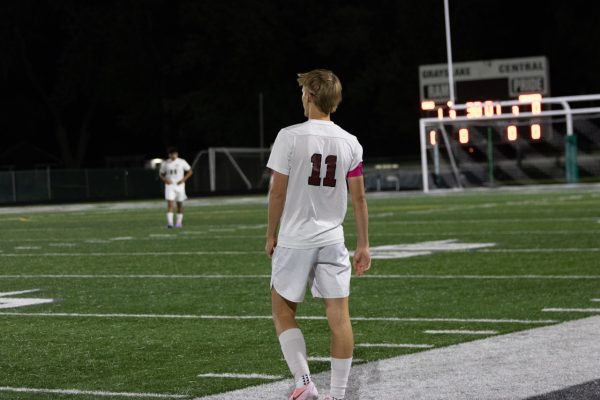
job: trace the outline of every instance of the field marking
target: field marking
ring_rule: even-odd
[[[425,330],[424,333],[429,334],[449,334],[472,335],[493,335],[498,334],[498,331],[492,330],[476,330],[478,331],[472,330]]]
[[[32,293],[40,291],[40,289],[31,289],[27,290],[8,292],[0,292],[0,309],[23,307],[34,305],[47,304],[55,302],[55,299],[33,298],[23,298],[7,297],[23,294]]]
[[[423,344],[407,344],[385,343],[357,343],[354,347],[369,348],[415,348],[426,349],[433,348],[435,345]]]
[[[477,250],[477,252],[488,253],[560,253],[583,252],[600,252],[600,248],[511,248],[513,249],[508,248],[504,249],[485,249]]]
[[[0,392],[25,393],[38,393],[49,394],[72,395],[85,395],[90,396],[113,397],[142,398],[163,398],[182,399],[189,398],[192,396],[173,394],[145,393],[125,392],[95,391],[90,390],[68,389],[49,389],[35,388],[13,387],[0,386]]]
[[[9,292],[0,292],[0,297],[12,296],[17,295],[31,293],[38,292],[41,290],[39,289],[30,289],[28,290],[17,291]]]
[[[4,253],[0,254],[1,257],[88,257],[131,256],[135,257],[152,256],[179,256],[202,255],[234,255],[263,254],[263,251],[181,251],[179,252],[105,252],[77,253]],[[515,249],[501,249],[453,250],[453,252],[486,253],[552,253],[595,252],[600,252],[600,248],[517,248]],[[410,255],[428,255],[425,251],[421,254],[416,251]],[[393,258],[399,258],[395,254]]]
[[[247,315],[243,316],[227,315],[205,315],[183,314],[151,314],[99,313],[32,313],[0,312],[0,316],[43,317],[63,317],[86,318],[109,318],[156,319],[181,319],[204,320],[272,320],[272,315]],[[481,323],[493,323],[524,324],[528,325],[543,324],[553,324],[560,321],[554,320],[533,320],[511,319],[490,319],[476,318],[472,319],[464,318],[438,318],[406,317],[362,317],[351,317],[351,321],[378,322],[418,322]],[[326,316],[297,316],[296,319],[301,320],[326,320]]]
[[[39,246],[15,246],[14,249],[17,250],[38,250],[42,248]]]
[[[468,232],[452,231],[447,232],[437,230],[434,232],[400,232],[370,233],[370,237],[397,237],[401,236],[412,237],[427,237],[432,236],[439,237],[440,235],[449,236],[467,236],[490,235],[507,235],[511,236],[530,235],[562,235],[585,234],[600,234],[600,230],[523,230],[501,231],[472,231]],[[203,239],[229,239],[233,240],[244,239],[249,239],[264,240],[264,235],[260,234],[215,235],[207,231],[197,231],[189,232],[185,231],[174,234],[150,234],[146,237],[133,238],[132,241],[152,241],[166,238],[170,239],[187,240],[197,240],[199,236],[203,236]],[[11,238],[2,240],[6,242],[26,242],[30,243],[43,242],[51,242],[57,239],[52,238],[39,238],[33,239]],[[96,239],[64,238],[63,240],[78,242],[95,244],[104,243],[109,243],[112,241],[105,239]],[[356,234],[349,232],[344,235],[348,238],[355,238]]]
[[[261,274],[250,275],[240,274],[194,274],[186,275],[148,274],[41,274],[37,275],[33,274],[9,274],[5,275],[0,275],[0,279],[270,279],[271,275]],[[577,280],[600,279],[600,275],[437,275],[403,274],[368,274],[356,279],[412,279],[453,280],[457,279],[474,280],[517,280],[521,279],[528,280]]]
[[[594,298],[589,300],[592,302],[600,302],[600,298]]]
[[[430,255],[436,252],[463,251],[471,251],[495,246],[495,243],[462,243],[455,239],[448,239],[446,240],[440,240],[403,244],[375,246],[370,248],[372,259],[393,259],[406,258],[418,256]],[[353,251],[349,254],[353,255]]]
[[[529,398],[598,379],[598,364],[600,316],[565,322],[557,325],[486,337],[477,337],[477,340],[353,366],[346,397],[356,399],[395,399],[399,397],[410,399],[485,399],[492,400]],[[248,398],[259,398],[263,400],[279,400],[293,385],[292,378],[219,394],[210,395],[194,400],[234,400]],[[326,385],[330,382],[330,371],[311,375],[316,383]]]
[[[145,256],[178,256],[201,255],[233,255],[256,254],[264,254],[264,251],[183,251],[179,252],[111,252],[71,253],[31,253],[27,254],[23,253],[6,253],[0,254],[0,256],[13,257],[37,257],[41,256],[46,257],[96,257],[119,256],[132,256],[136,257]]]
[[[101,252],[79,253],[61,253],[57,252],[33,253],[1,253],[0,257],[89,257],[126,256],[132,256],[136,257],[145,256],[179,256],[202,255],[236,255],[263,254],[263,251],[237,251],[231,250],[229,251],[183,251],[175,252],[171,251],[161,252]],[[600,252],[600,248],[587,248],[513,248],[497,249],[483,248],[475,249],[471,248],[461,249],[454,249],[449,251],[460,253],[462,252],[475,253],[551,253],[594,252]],[[403,254],[397,254],[391,249],[386,258],[400,258],[407,256]],[[430,252],[427,250],[420,251],[415,249],[408,254],[412,255],[426,255]],[[388,247],[390,248],[405,245],[388,245],[380,247]],[[29,249],[40,248],[38,247],[26,247]],[[419,243],[413,244],[418,245]]]
[[[587,313],[600,313],[600,308],[545,308],[541,310],[543,311],[541,312],[568,312]]]
[[[399,221],[372,221],[372,223],[377,224],[411,225],[416,224],[416,225],[443,224],[476,224],[499,223],[523,223],[523,218],[488,218],[486,219],[464,219],[432,220]],[[596,217],[569,217],[555,218],[550,217],[546,218],[527,218],[527,222],[565,222],[588,221],[592,221],[596,219]]]
[[[198,377],[203,378],[215,378],[238,379],[252,379],[273,380],[277,380],[285,378],[279,375],[274,375],[251,373],[252,374],[230,373],[206,373],[204,374],[199,374]]]

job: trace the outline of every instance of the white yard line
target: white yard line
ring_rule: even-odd
[[[271,275],[249,275],[241,274],[237,275],[229,274],[216,274],[212,275],[208,274],[194,275],[174,275],[152,274],[148,275],[142,274],[138,275],[132,274],[128,275],[120,274],[102,274],[98,275],[94,274],[42,274],[38,275],[0,275],[0,279],[269,279]]]
[[[437,220],[433,219],[429,220],[417,220],[411,221],[407,220],[399,221],[373,221],[370,223],[377,224],[412,225],[428,225],[451,224],[455,224],[459,225],[464,224],[479,224],[484,225],[490,223],[523,223],[523,218],[481,218],[479,219],[441,219]],[[527,222],[547,222],[552,223],[561,222],[594,221],[597,217],[565,217],[559,218],[548,217],[546,218],[527,218]]]
[[[11,257],[39,257],[41,256],[46,257],[96,257],[119,256],[132,256],[136,257],[145,256],[178,256],[201,255],[234,255],[257,254],[264,254],[264,251],[181,251],[177,252],[101,252],[79,253],[17,253],[8,253],[0,254],[0,256]]]
[[[214,378],[237,379],[253,379],[272,380],[276,380],[283,379],[283,376],[275,375],[261,374],[253,373],[249,374],[233,373],[207,373],[203,374],[199,374],[198,377],[203,378]]]
[[[120,318],[143,319],[181,319],[204,320],[272,320],[272,315],[247,315],[243,316],[227,315],[205,315],[183,314],[136,314],[114,313],[32,313],[0,312],[0,316],[29,317],[62,317],[85,318],[99,318],[116,319]],[[380,317],[356,317],[350,317],[353,321],[376,322],[432,322],[455,323],[488,323],[495,324],[499,323],[532,325],[539,324],[552,324],[560,321],[555,320],[533,320],[511,319],[486,319],[476,318],[472,319],[464,318],[422,318]],[[326,320],[326,316],[298,316],[297,320]]]
[[[0,279],[270,279],[271,275],[261,274],[252,275],[238,274],[199,274],[191,275],[145,274],[33,274],[12,274],[8,275],[0,275]],[[407,274],[368,274],[356,279],[407,279],[458,280],[462,279],[467,280],[578,280],[600,279],[600,275],[429,275]]]
[[[575,252],[579,253],[584,252],[600,252],[600,248],[587,248],[582,248],[516,248],[494,249],[485,249],[477,250],[477,252],[486,253],[570,253]]]
[[[600,316],[492,337],[359,365],[352,368],[347,395],[349,399],[369,400],[390,399],[433,400],[462,399],[484,399],[488,400],[523,399],[551,392],[598,379],[600,344],[598,333],[600,329]],[[291,390],[293,383],[291,378],[282,381],[251,387],[217,395],[205,396],[201,400],[236,400],[246,398],[259,398],[263,400],[280,400]],[[330,376],[329,371],[311,376],[318,386],[325,393],[329,384]]]
[[[494,335],[499,333],[494,330],[425,330],[424,333],[429,334],[435,335],[442,334],[448,334],[469,335]]]
[[[596,302],[600,302],[600,298],[594,298],[589,301]]]
[[[32,293],[40,291],[40,289],[29,289],[31,290],[27,290],[8,292],[0,292],[0,297],[13,296],[23,294]]]
[[[177,399],[184,399],[189,398],[192,396],[173,394],[143,393],[121,392],[100,391],[69,389],[51,389],[33,388],[0,386],[0,392],[15,393],[30,393],[47,394],[70,395],[90,396],[109,397],[143,398],[154,398]]]
[[[567,313],[571,312],[576,313],[600,313],[600,308],[545,308],[541,310],[544,312],[563,312]]]
[[[96,257],[119,256],[132,256],[136,257],[145,256],[179,256],[202,255],[232,255],[263,254],[263,251],[186,251],[170,252],[101,252],[79,253],[61,253],[57,252],[33,253],[1,253],[0,257]],[[587,248],[527,248],[503,249],[451,250],[457,253],[465,252],[472,253],[565,253],[600,252],[600,248]],[[27,249],[34,249],[32,246]]]
[[[408,344],[386,343],[357,343],[354,347],[367,348],[413,348],[426,349],[433,348],[435,345],[423,344]]]

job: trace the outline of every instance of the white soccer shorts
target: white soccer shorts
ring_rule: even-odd
[[[348,297],[350,292],[351,265],[348,251],[343,243],[318,248],[308,249],[293,249],[277,246],[274,251],[272,259],[272,270],[271,285],[283,298],[299,304],[304,299],[307,283],[311,286],[312,297],[323,298],[341,298]]]
[[[175,184],[165,185],[165,200],[170,201],[182,202],[187,199],[185,188],[184,184],[179,185]]]

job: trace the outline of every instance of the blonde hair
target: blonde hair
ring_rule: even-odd
[[[328,114],[335,112],[342,99],[342,86],[340,80],[332,71],[323,69],[316,69],[309,72],[303,73],[298,73],[298,82],[300,86],[313,96],[313,102],[323,113]]]

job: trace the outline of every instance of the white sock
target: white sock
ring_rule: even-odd
[[[183,213],[177,213],[176,216],[176,220],[178,225],[182,224],[183,218]]]
[[[167,221],[168,225],[173,225],[173,212],[167,212]]]
[[[310,382],[310,374],[307,359],[305,341],[301,330],[297,328],[293,328],[285,331],[279,335],[279,340],[284,357],[290,370],[294,376],[296,383],[296,388],[300,388],[306,385]]]
[[[342,399],[344,398],[347,385],[352,362],[352,358],[344,359],[338,359],[331,357],[331,382],[330,395],[337,399]]]

